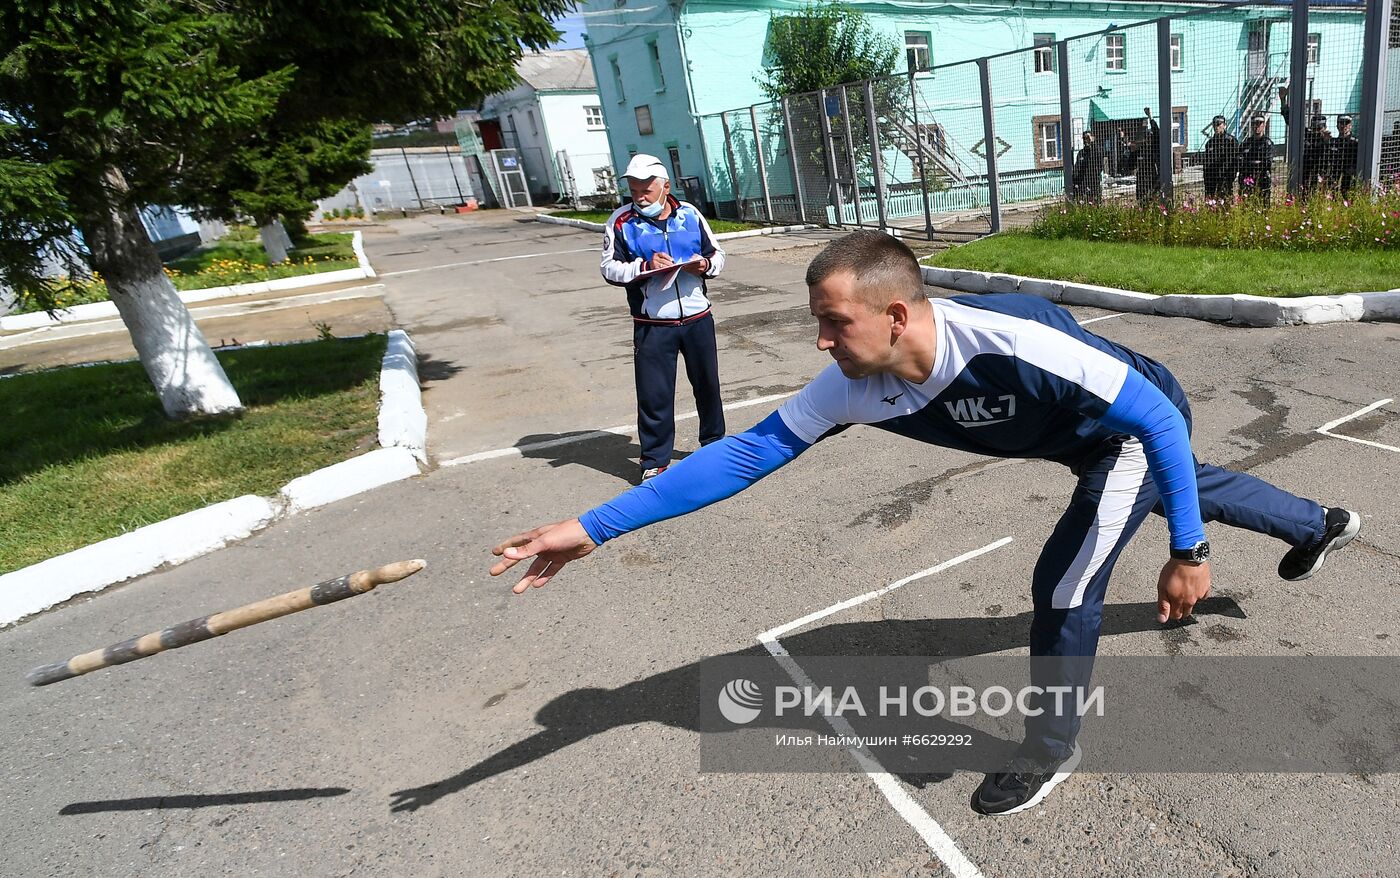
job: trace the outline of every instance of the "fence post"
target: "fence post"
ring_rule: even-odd
[[[925,234],[931,242],[934,233],[931,215],[931,209],[929,197],[923,139],[918,114],[918,96],[916,84],[916,71],[912,66],[909,72],[910,95],[914,137],[919,174],[922,204],[925,218]]]
[[[989,66],[989,60],[984,57],[977,60],[982,104],[987,181],[989,198],[989,219],[991,232],[995,233],[1001,231],[1001,218],[999,192],[999,178],[997,168],[996,143]]]
[[[726,153],[731,179],[731,187],[736,207],[737,219],[743,222],[744,212],[743,202],[739,192],[739,182],[731,139],[731,134],[727,118],[727,111],[720,113],[720,117],[724,136]]]
[[[1307,54],[1308,0],[1293,0],[1292,9],[1291,61],[1286,154],[1289,163],[1288,188],[1289,192],[1296,192],[1303,178],[1302,157],[1303,140],[1307,122]]]
[[[846,146],[853,190],[853,206],[855,223],[858,227],[863,225],[861,207],[861,193],[858,180],[858,175],[849,110],[846,85],[839,86],[842,113],[846,135]]]
[[[788,151],[793,181],[798,223],[804,225],[807,221],[805,215],[805,207],[796,146],[792,135],[793,131],[788,97],[784,96],[781,100],[785,139]]]
[[[1166,203],[1171,204],[1173,192],[1174,152],[1171,133],[1173,117],[1172,111],[1171,64],[1170,54],[1171,18],[1159,18],[1157,22],[1158,78],[1159,151],[1158,160],[1159,186],[1162,199]],[[1183,126],[1182,136],[1187,136]]]
[[[418,208],[422,210],[423,204],[414,175],[411,168],[407,154],[404,148],[400,146],[400,151],[404,161],[406,169],[415,193],[415,197],[418,203]]]
[[[819,109],[823,142],[823,150],[826,158],[827,170],[831,192],[834,196],[836,215],[836,225],[840,226],[844,225],[844,200],[841,190],[838,169],[835,154],[834,139],[827,110],[828,93],[826,89],[820,89],[819,94]]]
[[[1061,122],[1062,165],[1066,200],[1074,200],[1073,148],[1072,131],[1072,111],[1070,85],[1069,56],[1069,40],[1058,41],[1056,48]]]
[[[756,105],[750,105],[749,109],[756,161],[760,182],[760,186],[765,208],[765,218],[769,223],[773,223],[773,213],[765,161],[763,154],[763,145],[759,135],[759,130],[756,111]]]
[[[864,91],[866,107],[866,120],[868,128],[873,175],[875,180],[877,211],[880,229],[884,230],[888,227],[887,214],[887,191],[883,175],[883,165],[877,118],[874,106],[874,97],[873,80],[865,80]]]
[[[453,181],[458,193],[459,198],[458,203],[465,204],[465,197],[461,189],[460,182],[458,179],[455,165],[452,160],[452,154],[449,147],[444,144],[444,153],[447,159],[449,169],[452,173]]]
[[[1368,0],[1366,8],[1362,72],[1362,91],[1360,111],[1354,121],[1353,130],[1360,131],[1357,176],[1371,190],[1378,181],[1381,140],[1384,132],[1387,66],[1387,37],[1386,26],[1395,11],[1392,0]]]

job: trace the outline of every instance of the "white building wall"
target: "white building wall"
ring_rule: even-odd
[[[545,93],[537,97],[544,118],[548,141],[554,152],[567,151],[580,196],[600,194],[595,179],[594,169],[602,169],[611,173],[612,162],[606,130],[601,121],[601,103],[598,93]],[[599,108],[598,123],[595,127],[588,124],[587,107]]]
[[[505,147],[519,149],[532,196],[541,196],[547,193],[560,191],[553,169],[549,142],[541,108],[534,88],[522,83],[511,90],[486,98],[481,114],[483,118],[500,120]]]

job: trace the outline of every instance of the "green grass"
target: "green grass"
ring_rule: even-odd
[[[165,264],[165,270],[177,290],[192,290],[292,277],[358,267],[358,261],[353,250],[353,233],[321,233],[308,235],[299,247],[289,252],[288,261],[270,267],[256,231],[236,225],[225,238]],[[61,307],[105,301],[110,298],[106,285],[99,279],[74,283],[59,294],[57,304]],[[15,313],[23,313],[45,310],[39,303],[31,301],[20,304]]]
[[[601,223],[605,223],[611,214],[611,211],[592,210],[587,211],[563,210],[551,211],[549,215]],[[721,233],[757,229],[765,227],[758,224],[736,222],[719,219],[707,219],[712,231],[717,234]]]
[[[928,264],[1100,285],[1157,294],[1248,294],[1283,297],[1388,290],[1400,285],[1400,255],[1394,251],[1269,251],[1038,238],[1021,231],[1006,232],[950,249],[926,260]]]
[[[218,356],[247,409],[242,418],[178,423],[165,419],[156,395],[139,363],[106,364],[23,374],[0,381],[0,448],[0,574],[182,513],[245,494],[274,495],[288,480],[350,457],[373,442],[377,432],[378,378],[386,337],[373,335],[358,339],[333,339],[296,345],[223,352]]]
[[[164,265],[183,274],[198,274],[221,262],[242,262],[267,270],[267,255],[257,235],[253,234],[251,238],[221,239],[178,258],[170,260]],[[351,240],[354,236],[351,232],[319,232],[304,239],[301,245],[287,253],[288,260],[295,263],[314,262],[316,272],[328,272],[334,267],[354,267],[356,260]],[[323,267],[323,263],[339,260],[346,265]]]

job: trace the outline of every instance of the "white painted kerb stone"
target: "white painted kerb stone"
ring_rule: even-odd
[[[288,514],[328,504],[383,485],[418,475],[419,469],[415,456],[405,448],[381,448],[293,480],[281,489],[281,495],[287,502]]]
[[[416,351],[408,334],[401,330],[389,331],[380,378],[381,399],[379,415],[379,443],[383,448],[399,447],[407,449],[421,462],[426,463],[426,443],[427,419],[421,396]]]
[[[165,564],[177,564],[248,536],[276,517],[278,508],[266,498],[246,495],[168,519],[4,575],[0,577],[0,627],[86,592],[95,591],[149,572]]]
[[[1400,290],[1349,294],[1280,298],[1245,295],[1192,295],[1188,294],[1156,295],[1092,285],[934,266],[920,266],[925,284],[976,293],[1021,292],[1040,296],[1062,304],[1089,306],[1122,312],[1184,317],[1259,327],[1357,321],[1400,321]]]

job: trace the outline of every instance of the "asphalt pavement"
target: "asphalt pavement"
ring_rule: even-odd
[[[713,656],[766,654],[758,635],[1010,536],[998,549],[782,635],[791,655],[857,655],[877,647],[912,655],[1024,654],[1031,568],[1074,483],[1052,463],[985,460],[854,427],[738,497],[617,540],[524,597],[486,575],[490,545],[523,528],[573,515],[624,490],[637,471],[634,432],[557,441],[635,422],[625,295],[597,276],[598,235],[497,212],[397,221],[365,232],[385,310],[418,344],[434,469],[421,477],[289,518],[236,545],[0,631],[0,875],[863,875],[1392,875],[1400,872],[1393,804],[1400,786],[1392,774],[1075,774],[1036,809],[1010,818],[980,818],[967,807],[979,775],[910,779],[862,773],[712,774],[700,772],[693,675]],[[1363,513],[1363,535],[1311,581],[1284,583],[1273,572],[1283,546],[1263,536],[1212,526],[1214,583],[1244,612],[1169,630],[1155,624],[1154,599],[1166,528],[1150,520],[1119,562],[1110,591],[1102,653],[1122,655],[1396,655],[1400,648],[1400,516],[1393,501],[1400,443],[1400,407],[1391,402],[1336,429],[1367,444],[1317,434],[1317,427],[1398,394],[1400,325],[1361,323],[1246,330],[1186,320],[1073,309],[1093,330],[1169,364],[1192,398],[1197,455]],[[733,240],[726,273],[712,284],[730,430],[760,421],[777,403],[743,404],[794,391],[823,368],[801,274],[829,231]],[[39,690],[22,683],[29,667],[353,570],[417,556],[430,565],[415,577],[352,600]],[[693,419],[680,422],[679,448],[695,448]]]

